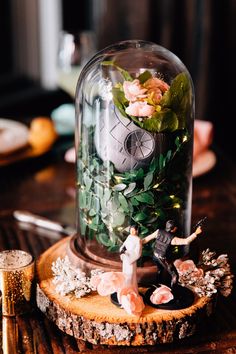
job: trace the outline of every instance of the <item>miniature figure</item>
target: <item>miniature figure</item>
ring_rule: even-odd
[[[138,294],[137,273],[137,260],[141,257],[142,251],[142,239],[139,238],[138,233],[139,230],[137,225],[131,225],[130,228],[130,233],[123,244],[120,249],[120,253],[121,253],[120,257],[122,261],[122,271],[125,276],[126,276],[126,286],[132,286]]]
[[[202,231],[201,226],[198,226],[194,232],[190,236],[186,238],[179,238],[174,235],[177,229],[176,223],[172,220],[167,220],[165,230],[158,229],[153,233],[142,240],[142,243],[145,244],[149,242],[154,239],[156,239],[154,246],[154,250],[153,259],[154,262],[157,266],[157,272],[158,282],[164,283],[166,282],[163,278],[163,271],[167,271],[171,277],[171,281],[170,285],[172,289],[178,282],[178,273],[172,261],[171,252],[171,246],[189,245]]]

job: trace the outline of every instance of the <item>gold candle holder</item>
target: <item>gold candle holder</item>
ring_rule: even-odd
[[[28,253],[24,251],[18,250],[8,250],[0,252],[0,287],[2,294],[2,314],[6,316],[13,316],[25,313],[30,309],[31,303],[35,264],[33,256]]]

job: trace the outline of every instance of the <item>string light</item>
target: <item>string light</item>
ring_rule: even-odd
[[[173,208],[179,209],[181,207],[179,203],[175,203],[174,205],[173,203]]]

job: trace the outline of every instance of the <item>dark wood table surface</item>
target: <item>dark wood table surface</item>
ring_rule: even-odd
[[[47,231],[17,223],[12,216],[13,211],[17,209],[24,209],[63,223],[75,224],[75,169],[73,164],[68,164],[63,160],[63,149],[58,152],[51,152],[39,158],[0,168],[0,249],[21,249],[29,252],[37,257],[64,235],[54,234],[49,237]],[[61,332],[54,324],[49,322],[35,307],[30,314],[12,319],[2,319],[2,325],[4,329],[1,334],[4,340],[16,341],[18,348],[17,353],[91,353],[184,353],[236,353],[236,300],[235,291],[229,298],[223,298],[219,297],[216,312],[203,327],[199,333],[190,338],[171,344],[154,347],[131,348],[91,346]],[[197,242],[202,250],[208,247],[220,253],[228,253],[234,273],[236,269],[236,259],[235,255],[236,247],[236,168],[223,154],[217,153],[217,165],[212,171],[205,175],[193,180],[193,208],[192,217],[193,223],[205,215],[209,218],[204,229],[204,233]]]

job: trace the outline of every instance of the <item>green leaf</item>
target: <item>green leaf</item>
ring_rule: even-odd
[[[82,236],[85,235],[86,230],[87,226],[86,218],[84,213],[82,212],[80,212],[79,225],[80,223],[80,231]]]
[[[132,197],[130,200],[133,206],[138,206],[139,205],[139,201],[136,199],[134,198],[136,197]]]
[[[99,243],[105,246],[110,246],[111,244],[110,240],[108,235],[104,233],[101,233],[96,236],[96,237]]]
[[[84,174],[84,181],[87,192],[88,191],[90,190],[93,180],[86,174]]]
[[[125,214],[124,214],[120,212],[116,212],[111,223],[111,225],[113,228],[119,226],[123,225],[123,224],[125,220]]]
[[[79,192],[79,205],[80,209],[84,209],[86,206],[86,194],[85,190],[80,189]]]
[[[122,184],[118,184],[113,187],[114,190],[117,191],[121,191],[125,189],[127,187],[126,184],[120,183]]]
[[[105,202],[109,201],[109,200],[111,196],[111,189],[109,188],[105,188],[104,191],[104,200]]]
[[[104,193],[104,189],[100,184],[96,183],[95,186],[94,190],[95,189],[96,196],[101,199],[102,198]]]
[[[143,128],[149,131],[154,133],[161,132],[172,132],[178,129],[178,118],[176,114],[170,109],[165,109],[155,113],[151,118],[144,120],[143,124]]]
[[[144,192],[135,196],[133,197],[140,202],[152,205],[154,204],[154,197],[152,192]]]
[[[169,162],[171,158],[172,154],[172,151],[170,150],[168,150],[166,157],[166,161]]]
[[[137,222],[145,220],[148,216],[144,212],[140,212],[138,213],[133,216],[132,217],[133,220]]]
[[[144,190],[147,190],[151,184],[153,180],[153,173],[151,172],[147,174],[144,179]]]
[[[117,99],[122,106],[126,105],[128,104],[128,100],[127,100],[123,91],[122,91],[118,88],[113,87],[112,90],[113,98]]]
[[[177,148],[177,152],[181,146],[180,138],[178,135],[175,140],[175,144]]]
[[[120,88],[113,87],[112,90],[113,97],[113,101],[115,105],[123,116],[127,117],[127,115],[125,111],[126,107],[128,104],[128,102],[126,98],[125,97],[124,92],[119,89]]]
[[[149,233],[149,229],[147,227],[143,226],[141,226],[140,231],[140,235],[147,235],[145,234]]]
[[[77,165],[78,169],[83,170],[85,166],[82,160],[80,159],[77,160]]]
[[[160,103],[161,106],[164,107],[169,108],[175,112],[178,117],[179,124],[179,129],[184,129],[186,125],[186,116],[190,108],[191,92],[191,87],[190,80],[186,73],[183,72],[177,75],[172,82],[170,88],[165,93]]]
[[[93,209],[90,209],[89,214],[89,216],[95,216],[97,212]]]
[[[139,80],[141,84],[142,84],[148,80],[148,79],[152,78],[152,73],[151,75],[150,71],[147,70],[145,71],[141,74],[139,75],[137,79]]]
[[[92,163],[94,167],[94,168],[98,170],[100,166],[98,161],[96,161],[98,160],[94,158],[92,161]]]
[[[100,199],[96,196],[93,195],[92,197],[91,204],[91,209],[95,210],[97,213],[100,211]]]
[[[136,185],[136,184],[134,181],[132,184],[131,182],[124,192],[124,194],[125,196],[129,194],[135,189]]]
[[[120,247],[119,245],[116,245],[108,247],[108,251],[113,252],[118,252]]]
[[[150,172],[154,172],[153,173],[157,170],[159,166],[159,162],[158,158],[154,158],[151,163],[149,168]]]
[[[118,198],[120,203],[120,204],[122,207],[122,208],[125,212],[129,212],[129,206],[127,201],[125,197],[120,193],[119,194]]]
[[[92,218],[92,222],[90,223],[88,223],[88,227],[93,230],[96,231],[97,231],[99,222],[99,218],[100,217],[96,216]]]

